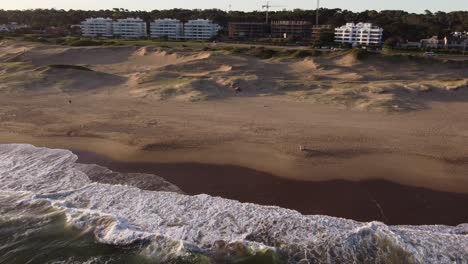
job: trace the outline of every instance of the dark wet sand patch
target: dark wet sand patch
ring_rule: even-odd
[[[79,163],[97,164],[119,172],[130,173],[144,173],[158,175],[179,187],[184,192],[191,195],[202,194],[207,194],[236,200],[264,205],[273,205],[296,210],[304,214],[313,214],[326,215],[364,221],[380,221],[393,225],[430,225],[434,224],[455,225],[468,222],[468,212],[466,208],[468,201],[468,194],[464,194],[434,191],[429,189],[407,186],[385,181],[376,180],[355,182],[340,180],[321,182],[295,181],[277,177],[271,174],[237,166],[188,163],[135,163],[115,161],[103,156],[88,152],[80,151],[74,151],[79,157]],[[149,182],[147,189],[152,190]],[[139,186],[144,189],[144,185]]]

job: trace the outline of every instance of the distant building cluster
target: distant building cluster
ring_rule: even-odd
[[[443,38],[439,38],[438,36],[434,36],[430,38],[426,39],[422,39],[418,44],[417,42],[419,48],[432,48],[436,49],[440,48],[451,49],[459,49],[461,48],[466,49],[468,42],[468,33],[466,32],[453,32],[452,34]]]
[[[0,24],[0,32],[5,33],[14,32],[20,29],[29,28],[29,26],[27,25],[19,24],[15,22],[10,22],[12,23],[4,24]]]
[[[315,26],[311,23],[307,21],[272,21],[271,24],[254,22],[232,22],[228,24],[229,38],[234,39],[250,39],[270,37],[273,38],[297,38],[303,40],[312,40],[321,31],[332,27],[327,25],[319,26]]]
[[[208,40],[217,35],[221,27],[209,20],[202,19],[190,20],[186,23],[182,23],[180,20],[172,19],[159,19],[150,23],[149,32],[149,36],[152,38],[161,38],[175,40],[187,39],[188,40]],[[134,18],[118,19],[116,22],[109,18],[89,18],[82,22],[80,26],[82,32],[82,36],[87,37],[109,37],[132,38],[144,38],[148,37],[147,23],[139,18]]]
[[[340,43],[348,43],[354,45],[365,45],[370,46],[374,45],[377,46],[382,44],[383,29],[374,25],[370,23],[346,23],[346,25],[336,28],[335,29],[335,42]]]
[[[206,19],[202,19],[190,20],[185,23],[177,19],[168,18],[155,20],[148,25],[145,21],[139,18],[130,18],[114,20],[110,18],[88,18],[80,24],[81,32],[83,37],[104,37],[135,38],[146,38],[176,40],[208,40],[218,35],[221,26]],[[238,39],[242,40],[263,38],[286,39],[295,38],[299,40],[308,41],[314,40],[322,31],[330,31],[333,35],[333,28],[329,25],[323,25],[317,26],[308,21],[280,21],[282,20],[269,23],[249,22],[230,22],[228,25],[228,35],[230,39]],[[365,45],[382,45],[382,39],[383,29],[379,27],[374,26],[370,23],[347,23],[347,24],[334,30],[335,38],[335,42]]]

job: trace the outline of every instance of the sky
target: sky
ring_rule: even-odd
[[[246,11],[255,10],[260,10],[262,5],[266,3],[266,0],[0,0],[0,9],[19,9],[42,8],[71,9],[96,10],[100,9],[123,8],[131,10],[149,10],[160,9],[183,8],[192,9],[197,8],[201,9],[214,8],[228,10],[230,3],[233,10],[242,10]],[[405,10],[411,12],[422,13],[427,9],[431,11],[451,11],[455,10],[468,11],[468,0],[321,0],[321,7],[348,9],[353,11],[374,10]],[[316,0],[271,0],[269,5],[280,5],[281,7],[271,8],[274,10],[302,8],[300,9],[315,9],[316,5]]]

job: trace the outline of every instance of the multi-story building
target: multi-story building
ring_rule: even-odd
[[[305,21],[272,21],[271,26],[271,38],[287,38],[294,37],[306,40],[312,38],[312,23]]]
[[[147,24],[142,19],[138,18],[128,18],[124,19],[119,19],[116,21],[112,23],[113,34],[115,37],[126,38],[142,38],[147,37]]]
[[[269,34],[269,29],[268,24],[264,23],[252,22],[232,22],[228,24],[229,38],[234,39],[249,39],[267,37]]]
[[[82,32],[82,36],[87,37],[112,37],[113,35],[113,30],[112,26],[113,22],[111,18],[88,18],[80,24],[81,32]]]
[[[216,36],[220,30],[222,28],[217,24],[211,22],[213,21],[202,19],[199,19],[195,20],[190,20],[186,23],[184,25],[184,32],[183,39],[198,40],[208,40]]]
[[[340,43],[345,43],[367,45],[381,45],[382,41],[383,29],[379,27],[374,26],[370,23],[357,23],[359,24],[352,23],[348,23],[341,27],[335,29],[335,42]]]
[[[150,24],[150,37],[153,38],[166,38],[174,40],[179,39],[183,37],[183,24],[180,20],[174,19],[158,19],[151,23]]]

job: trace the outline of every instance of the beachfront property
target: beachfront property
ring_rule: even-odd
[[[1,33],[14,32],[19,29],[28,28],[29,28],[29,26],[21,24],[19,24],[15,22],[10,22],[12,23],[4,24],[0,24],[0,31]]]
[[[210,20],[204,19],[198,19],[194,20],[190,20],[184,24],[183,34],[183,38],[189,40],[208,40],[218,35],[218,33],[221,29],[220,25],[214,23]]]
[[[0,24],[0,32],[10,32],[10,30],[7,25],[8,24]]]
[[[459,49],[466,50],[468,46],[468,36],[467,34],[463,35],[463,33],[459,32],[455,32],[450,35],[443,38],[439,38],[438,36],[434,36],[430,38],[420,40],[419,46],[420,48],[439,49]]]
[[[296,37],[303,40],[312,40],[322,31],[331,29],[331,25],[321,25],[317,26],[307,21],[272,21],[270,25],[265,23],[253,22],[232,22],[228,24],[229,39],[250,39],[271,37],[272,38],[283,38]]]
[[[81,31],[83,37],[109,37],[132,38],[141,38],[147,36],[147,27],[146,23],[141,19],[137,18],[133,18],[119,19],[116,21],[110,18],[88,18],[80,24]]]
[[[127,18],[125,19],[119,19],[116,21],[112,23],[113,36],[121,38],[142,38],[147,37],[147,26],[146,22],[139,18]]]
[[[379,27],[375,26],[371,23],[347,23],[347,24],[338,28],[335,28],[335,42],[340,43],[349,43],[355,45],[359,44],[362,45],[381,45],[382,43],[383,29]]]
[[[307,21],[271,21],[271,38],[290,38],[292,37],[306,40],[312,38],[312,24]]]
[[[113,20],[110,18],[89,18],[82,22],[81,22],[80,26],[83,38],[84,37],[112,37],[113,35]]]
[[[150,37],[153,38],[157,38],[162,39],[166,38],[171,40],[175,40],[180,39],[183,37],[183,23],[179,20],[175,19],[171,19],[165,18],[167,19],[158,19],[153,22],[150,23]]]
[[[268,30],[269,26],[265,23],[253,22],[230,22],[228,25],[228,34],[229,38],[234,39],[252,39],[257,38],[268,37]]]
[[[186,23],[182,23],[180,20],[167,18],[165,19],[160,19],[156,20],[150,24],[150,38],[167,38],[173,40],[208,40],[216,36],[221,28],[218,24],[216,24],[209,20],[203,19],[190,20]]]
[[[438,36],[432,36],[431,38],[425,39],[420,40],[420,47],[425,48],[438,48],[444,46],[443,40],[438,38]]]

